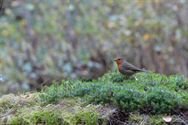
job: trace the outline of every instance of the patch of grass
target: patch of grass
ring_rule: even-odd
[[[89,125],[96,125],[100,123],[102,124],[106,120],[106,116],[105,118],[103,117],[102,119],[102,116],[97,109],[97,106],[95,105],[90,104],[86,106],[83,107],[81,103],[77,103],[76,105],[67,107],[62,110],[62,116],[64,120],[64,124],[65,123],[69,125],[76,125],[80,124]]]
[[[97,125],[99,118],[99,116],[97,112],[93,111],[81,111],[79,112],[72,117],[71,119],[72,123],[70,124],[76,125],[80,124],[91,125]]]
[[[7,117],[7,122],[5,122],[6,124],[17,125],[32,125],[36,124],[53,125],[76,125],[80,124],[91,125],[96,125],[100,123],[102,124],[106,120],[106,116],[105,118],[101,116],[97,109],[99,107],[91,104],[83,107],[82,108],[82,104],[80,101],[82,100],[77,99],[73,98],[75,99],[69,99],[61,100],[63,101],[56,105],[54,105],[50,104],[46,106],[37,106],[37,105],[30,107],[18,107],[18,108],[14,115],[10,117]]]
[[[0,101],[0,105],[1,109],[0,107],[0,113],[4,113],[6,110],[11,109],[14,105],[11,101],[10,99],[5,98],[1,98]]]
[[[117,72],[114,72],[106,74],[102,77],[97,80],[87,82],[83,81],[62,81],[62,84],[60,85],[55,84],[48,88],[43,91],[40,96],[40,100],[45,104],[52,103],[56,103],[63,98],[82,97],[83,100],[88,103],[105,104],[109,104],[117,106],[120,109],[125,110],[129,112],[134,111],[141,111],[153,113],[169,113],[176,107],[183,105],[188,106],[187,103],[188,94],[187,90],[188,90],[187,83],[186,79],[181,76],[170,76],[168,77],[163,75],[152,73],[139,73],[135,75],[136,79],[134,77],[126,79]]]
[[[62,123],[63,123],[63,119],[61,117],[60,112],[59,112],[56,110],[42,109],[38,109],[34,111],[32,111],[32,107],[31,109],[28,109],[24,111],[20,112],[21,113],[17,115],[10,119],[9,124],[13,125],[17,125],[34,124],[38,124],[53,125],[51,124],[55,125],[58,125]]]

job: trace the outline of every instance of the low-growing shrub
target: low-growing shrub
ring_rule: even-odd
[[[175,92],[167,90],[163,88],[159,88],[155,87],[157,88],[153,88],[150,90],[148,90],[147,94],[145,96],[144,103],[145,101],[144,105],[146,109],[147,106],[148,109],[152,109],[151,112],[158,113],[164,113],[169,112],[174,108],[180,104],[182,104],[182,97],[180,96]]]
[[[112,72],[114,73],[109,73],[98,79],[98,80],[86,82],[82,81],[62,81],[62,85],[54,85],[44,90],[40,96],[41,101],[47,104],[50,103],[55,103],[63,98],[76,97],[82,97],[83,100],[88,103],[95,103],[110,104],[116,106],[120,109],[125,110],[129,112],[139,110],[137,111],[142,111],[152,113],[169,113],[176,107],[183,105],[188,106],[187,100],[188,96],[187,87],[187,81],[181,76],[170,76],[168,77],[163,75],[152,73],[137,73],[133,78],[126,79],[117,72]],[[116,81],[116,77],[121,80]]]

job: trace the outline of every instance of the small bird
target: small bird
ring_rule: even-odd
[[[113,60],[116,62],[116,63],[118,67],[119,72],[124,75],[128,76],[132,76],[134,74],[138,72],[146,72],[146,70],[142,69],[139,68],[129,63],[123,58],[117,58]]]

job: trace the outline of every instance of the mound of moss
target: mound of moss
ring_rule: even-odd
[[[76,125],[81,124],[92,125],[103,124],[107,124],[108,118],[110,114],[114,112],[114,108],[102,106],[103,105],[96,105],[90,104],[86,105],[82,102],[80,98],[63,99],[57,104],[51,104],[43,105],[39,100],[39,94],[41,93],[37,93],[33,94],[27,94],[23,96],[16,96],[11,94],[3,97],[0,100],[0,108],[2,109],[0,113],[0,124],[21,125],[31,125],[35,124],[48,125]]]
[[[167,77],[163,75],[152,73],[139,73],[128,79],[116,72],[111,72],[96,80],[87,81],[79,80],[64,80],[60,83],[54,83],[52,86],[44,88],[41,92],[33,93],[28,93],[17,96],[10,94],[0,98],[0,116],[1,124],[22,125],[28,124],[63,125],[75,125],[79,124],[92,125],[118,124],[122,123],[133,124],[155,124],[166,124],[162,118],[163,116],[168,115],[173,116],[173,124],[178,121],[180,124],[187,123],[185,115],[181,117],[180,113],[188,112],[188,81],[182,76],[177,75]]]
[[[89,103],[96,104],[109,104],[127,112],[138,111],[149,113],[159,113],[157,114],[166,113],[171,113],[175,108],[182,107],[188,107],[188,83],[184,77],[180,76],[170,76],[168,77],[163,75],[152,73],[144,73],[136,74],[134,77],[127,79],[115,72],[109,73],[105,75],[97,80],[89,81],[62,81],[61,85],[54,84],[50,87],[46,89],[40,94],[40,98],[42,102],[47,103],[56,103],[63,98],[67,98],[78,97],[82,98],[86,103],[91,104]]]

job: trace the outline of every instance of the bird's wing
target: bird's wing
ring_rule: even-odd
[[[127,62],[125,62],[122,66],[123,68],[127,70],[138,71],[143,71],[143,70]]]

